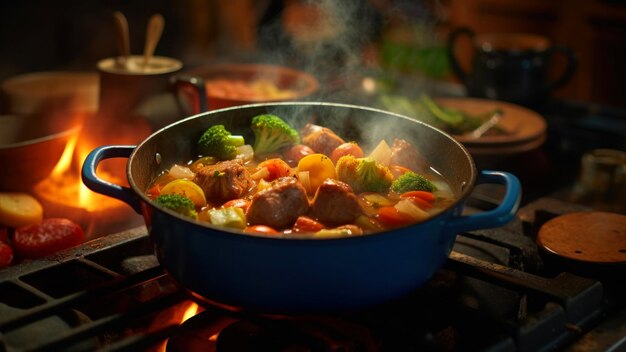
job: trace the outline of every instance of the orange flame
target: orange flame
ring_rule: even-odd
[[[199,306],[195,303],[191,303],[191,305],[186,309],[181,321],[181,325],[183,323],[190,318],[194,316],[198,313],[199,309]]]
[[[175,307],[174,306],[173,311],[165,311],[160,313],[157,318],[154,322],[155,326],[162,324],[183,324],[187,320],[191,318],[199,313],[203,311],[203,310],[199,305],[192,301],[186,301]],[[157,352],[165,352],[167,349],[167,343],[169,339],[167,339],[156,346],[152,351]]]
[[[34,191],[38,197],[44,204],[47,216],[68,218],[80,224],[89,238],[101,230],[105,232],[114,229],[118,231],[131,226],[136,226],[137,221],[130,217],[136,217],[136,214],[129,209],[126,204],[119,200],[93,192],[84,185],[81,178],[80,171],[83,162],[89,153],[100,143],[103,137],[93,133],[86,127],[85,122],[88,116],[77,112],[73,117],[81,123],[82,128],[77,130],[76,134],[69,139],[61,156],[50,175],[34,187]],[[115,184],[127,185],[124,178],[125,160],[113,159],[111,164],[107,159],[97,171],[99,177]]]

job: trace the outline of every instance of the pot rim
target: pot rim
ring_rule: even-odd
[[[156,131],[137,145],[129,157],[126,167],[126,175],[131,189],[139,196],[141,201],[157,211],[162,212],[193,225],[214,231],[212,235],[230,236],[231,234],[244,235],[243,239],[252,238],[262,241],[276,241],[295,240],[324,243],[331,241],[362,240],[369,240],[369,238],[376,238],[380,235],[393,233],[397,234],[407,232],[398,229],[404,230],[437,221],[443,216],[452,212],[467,198],[473,189],[477,178],[477,169],[472,156],[462,144],[447,133],[435,127],[418,120],[399,114],[375,108],[350,104],[327,102],[310,102],[297,101],[293,102],[276,102],[249,104],[213,110],[190,116],[175,122]],[[172,127],[194,119],[222,113],[228,111],[262,107],[293,106],[316,106],[342,108],[365,111],[398,117],[437,131],[456,145],[463,153],[470,164],[471,172],[468,183],[460,186],[461,191],[456,200],[439,213],[422,222],[360,236],[324,238],[313,238],[309,236],[303,236],[286,234],[279,236],[269,236],[253,233],[245,233],[239,230],[216,226],[209,223],[189,218],[168,209],[163,209],[154,205],[153,201],[145,195],[145,190],[141,190],[137,185],[131,174],[131,165],[140,149],[157,135],[162,133]]]

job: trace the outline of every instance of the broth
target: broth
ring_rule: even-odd
[[[266,131],[255,133],[253,145],[234,137],[238,131],[225,131],[231,136],[221,142],[237,139],[232,157],[225,157],[218,152],[200,146],[197,157],[167,166],[146,190],[146,195],[160,205],[199,220],[217,225],[269,236],[298,235],[322,238],[364,235],[426,221],[449,207],[457,199],[446,180],[408,141],[397,139],[392,141],[380,140],[376,146],[362,146],[355,142],[345,140],[327,127],[308,124],[299,131],[294,130],[278,117],[265,114],[278,119],[295,133],[278,148],[267,150],[265,141],[277,137]],[[183,211],[163,201],[162,195],[181,195],[193,202],[193,209]]]

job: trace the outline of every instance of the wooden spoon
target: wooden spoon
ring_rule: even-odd
[[[120,68],[126,68],[127,62],[130,55],[130,45],[128,23],[126,18],[124,14],[118,11],[113,14],[115,34],[115,41],[118,49],[119,55],[116,61],[116,65]]]
[[[153,55],[155,49],[157,45],[163,31],[164,25],[164,19],[162,15],[158,14],[154,14],[150,19],[148,24],[146,36],[146,40],[144,50],[144,58],[143,65],[144,69],[146,68]]]

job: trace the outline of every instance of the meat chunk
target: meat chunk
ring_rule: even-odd
[[[391,148],[391,164],[405,167],[415,172],[424,172],[429,168],[426,160],[417,150],[414,146],[404,139],[399,139],[395,138]]]
[[[280,230],[291,226],[297,219],[301,215],[305,214],[309,208],[309,202],[304,188],[299,181],[292,177],[282,177],[272,182],[270,187],[255,194],[252,199],[246,215],[248,222],[252,225],[260,224],[269,226]]]
[[[326,179],[318,188],[312,201],[310,215],[320,221],[323,222],[338,224],[346,224],[351,222],[359,216],[362,212],[356,196],[348,184],[334,179]]]
[[[193,181],[199,185],[203,190],[208,201],[209,200],[223,202],[244,196],[255,185],[249,173],[240,160],[221,161],[213,165],[204,166],[197,171]]]
[[[342,138],[336,135],[333,131],[328,128],[311,124],[306,124],[301,131],[302,143],[308,146],[317,153],[321,153],[330,156],[334,149],[345,142]]]

